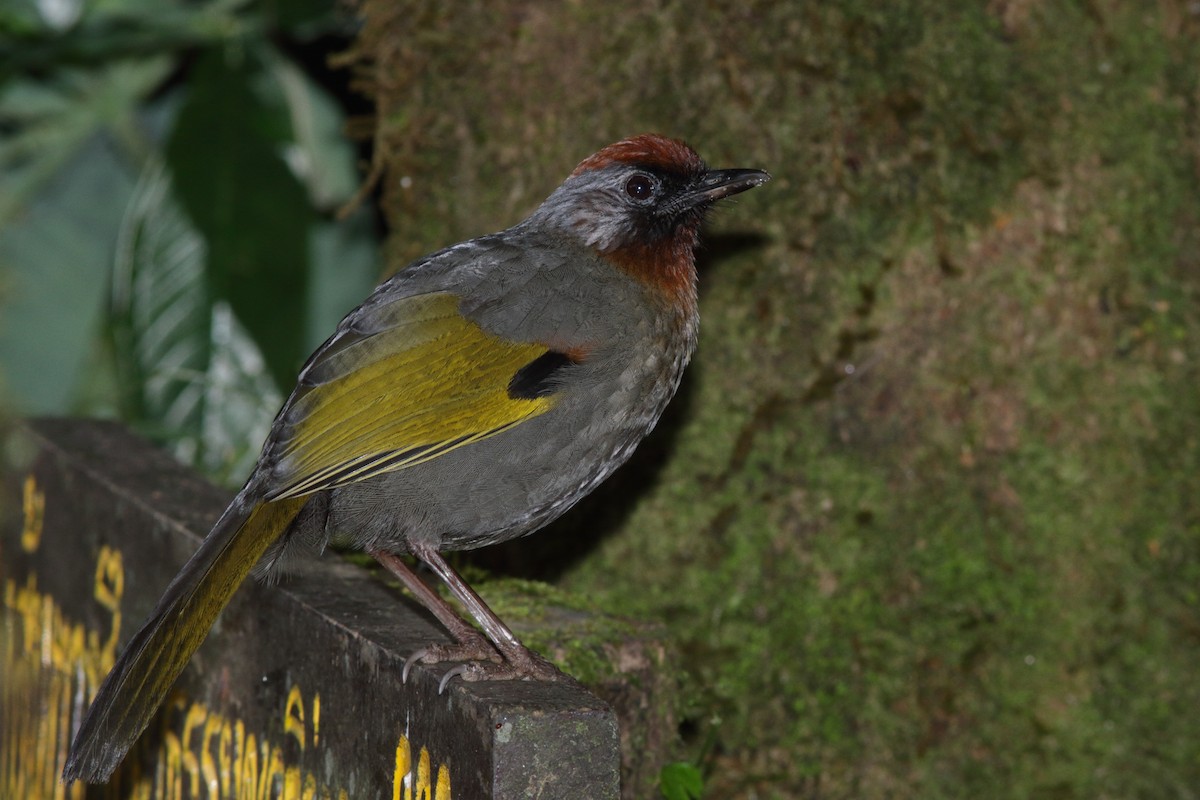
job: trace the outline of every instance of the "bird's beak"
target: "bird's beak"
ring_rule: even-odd
[[[754,169],[728,169],[724,170],[708,170],[695,187],[686,193],[685,200],[689,206],[714,202],[766,183],[772,177],[766,172]]]

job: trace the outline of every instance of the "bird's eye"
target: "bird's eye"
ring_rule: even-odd
[[[650,198],[654,191],[654,181],[648,176],[641,173],[637,173],[628,179],[624,187],[627,194],[632,198],[636,200],[642,201]]]

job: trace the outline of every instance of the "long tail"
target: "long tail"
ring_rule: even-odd
[[[106,781],[146,727],[197,648],[202,643],[221,610],[268,547],[282,535],[308,498],[303,497],[260,504],[246,500],[247,490],[232,502],[200,547],[167,588],[156,609],[132,639],[100,687],[77,732],[63,772],[63,780],[69,784],[79,779],[92,784]]]

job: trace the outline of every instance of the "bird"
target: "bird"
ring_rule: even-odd
[[[116,661],[80,722],[63,770],[63,782],[101,783],[110,777],[149,722],[233,593],[250,574],[270,579],[298,548],[340,540],[375,556],[449,631],[454,643],[431,644],[408,657],[401,678],[405,681],[414,663],[459,662],[441,679],[439,694],[450,680],[561,679],[561,672],[522,643],[448,563],[441,553],[478,548],[528,534],[558,518],[623,464],[654,426],[673,395],[697,344],[698,320],[695,253],[705,215],[716,202],[767,182],[771,175],[758,169],[711,169],[686,142],[657,134],[642,134],[618,141],[585,158],[527,218],[504,231],[464,241],[417,260],[379,285],[308,359],[271,429],[248,479]],[[402,554],[428,566],[476,621],[482,635],[417,575]]]

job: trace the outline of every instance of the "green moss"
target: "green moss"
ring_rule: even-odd
[[[604,613],[578,595],[539,581],[490,577],[478,570],[467,569],[467,576],[492,609],[516,631],[526,645],[551,657],[558,666],[585,684],[598,685],[619,676],[611,651],[627,642],[647,638],[650,634],[646,627]]]
[[[714,164],[766,167],[774,181],[714,215],[702,257],[702,333],[699,353],[676,405],[631,465],[552,530],[508,548],[508,560],[617,615],[663,620],[683,651],[694,721],[722,743],[707,786],[711,796],[1143,796],[1172,796],[1199,782],[1198,736],[1186,713],[1200,701],[1190,670],[1200,655],[1200,433],[1200,223],[1197,20],[1178,4],[841,2],[589,6],[535,12],[514,6],[478,17],[432,15],[430,26],[456,35],[454,48],[390,50],[380,27],[379,68],[402,78],[384,94],[387,204],[400,252],[414,254],[517,220],[589,150],[631,132],[654,128],[690,139]],[[587,543],[586,557],[561,555],[550,542]],[[537,611],[538,597],[510,610]]]

